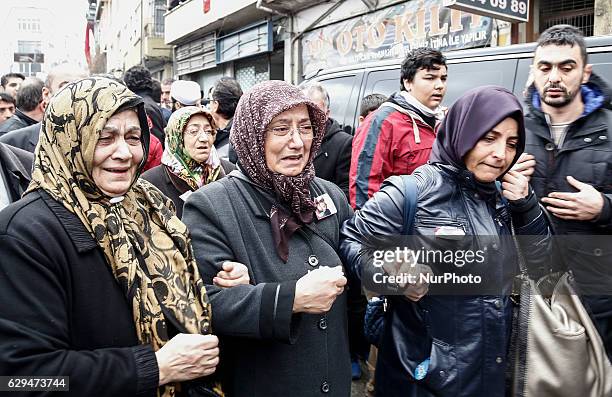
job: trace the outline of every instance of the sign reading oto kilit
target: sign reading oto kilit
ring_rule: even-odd
[[[511,22],[528,22],[529,0],[444,0],[444,6],[447,7],[475,13],[478,14],[504,20]]]
[[[443,0],[420,0],[395,5],[370,13],[312,30],[304,34],[301,41],[303,73],[307,74],[322,69],[388,59],[402,60],[411,49],[422,47],[429,47],[445,51],[485,46],[491,44],[492,18],[441,6]]]

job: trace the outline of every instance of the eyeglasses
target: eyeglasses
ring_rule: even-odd
[[[213,129],[193,128],[189,128],[184,131],[184,134],[191,137],[197,137],[202,134],[210,136],[215,136],[217,132]]]
[[[294,131],[298,131],[302,138],[311,138],[313,134],[313,126],[309,124],[305,124],[299,126],[295,129],[288,126],[279,126],[268,129],[267,131],[272,132],[275,136],[284,137],[290,135],[292,136]]]

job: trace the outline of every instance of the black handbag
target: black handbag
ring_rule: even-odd
[[[374,346],[379,347],[381,342],[385,323],[385,314],[388,308],[388,299],[384,296],[371,298],[367,304],[364,319],[364,335],[366,340]],[[412,233],[416,211],[418,193],[418,189],[414,177],[407,175],[403,175],[402,178],[404,182],[404,217],[402,234],[407,235]]]

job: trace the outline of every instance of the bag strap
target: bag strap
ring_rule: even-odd
[[[404,185],[404,210],[403,214],[404,216],[402,234],[407,235],[412,234],[414,223],[414,219],[416,214],[416,210],[418,195],[418,188],[415,177],[411,175],[401,175]]]

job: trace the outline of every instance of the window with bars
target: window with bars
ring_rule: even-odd
[[[18,21],[18,27],[20,31],[33,32],[40,32],[41,28],[40,27],[40,20],[36,18],[19,18]]]
[[[154,35],[157,37],[163,37],[164,33],[164,28],[165,24],[164,19],[164,15],[166,11],[166,5],[165,0],[155,0],[154,7]]]
[[[581,29],[585,36],[592,36],[594,31],[594,0],[542,0],[540,3],[540,33],[553,25],[560,24],[569,24],[577,27]]]
[[[243,91],[247,91],[256,84],[270,79],[269,62],[268,54],[250,58],[235,62],[235,78],[239,83]]]

